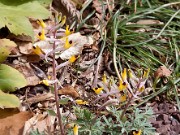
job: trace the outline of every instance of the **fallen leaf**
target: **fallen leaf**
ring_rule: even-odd
[[[16,64],[12,64],[14,65],[12,66],[24,75],[26,79],[28,84],[26,85],[37,85],[40,81],[40,80],[36,75],[34,71],[34,68],[33,70],[29,63],[22,63],[18,61]]]
[[[32,117],[32,113],[30,112],[23,112],[15,113],[17,112],[13,113],[12,114],[12,115],[0,119],[0,134],[3,135],[22,135],[23,131],[23,128],[26,121]],[[3,111],[4,110],[1,110],[1,114]],[[4,111],[6,111],[5,109]]]
[[[34,129],[39,129],[37,130],[41,133],[45,131],[54,132],[55,129],[54,128],[55,118],[57,117],[50,115],[48,115],[44,113],[45,114],[37,114],[32,117],[32,118],[27,121],[26,122],[24,126],[24,130],[22,135],[29,135],[33,128]]]
[[[165,77],[169,77],[170,76],[172,72],[164,66],[160,66],[154,74],[154,75],[156,78]]]
[[[67,86],[63,88],[59,90],[58,89],[58,93],[61,95],[68,95],[74,98],[77,98],[81,96],[79,94],[74,87],[70,86]]]

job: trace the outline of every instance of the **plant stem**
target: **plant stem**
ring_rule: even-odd
[[[59,108],[59,99],[58,95],[57,82],[55,82],[54,85],[55,101],[56,103],[57,115],[60,128],[61,135],[64,135],[63,125],[62,120],[61,114]],[[56,80],[56,66],[55,55],[55,51],[53,54],[53,79]],[[54,41],[53,48],[53,52],[56,48],[55,42]],[[56,38],[56,31],[54,31],[54,38]]]
[[[128,101],[128,102],[125,107],[121,115],[120,119],[122,120],[123,117],[126,111],[129,106],[129,105],[131,102],[133,98],[133,94]]]

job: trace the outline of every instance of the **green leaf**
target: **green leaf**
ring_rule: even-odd
[[[15,69],[7,65],[3,64],[1,64],[0,67],[0,89],[5,92],[9,91],[12,92],[16,90],[18,89],[16,88],[19,88],[23,87],[27,85],[27,82],[23,75],[18,71]]]
[[[63,98],[59,100],[59,104],[65,105],[63,104],[68,104],[69,98]]]
[[[5,93],[4,92],[0,90],[0,108],[12,108],[19,107],[20,103],[19,99],[17,99],[19,98],[14,95]]]
[[[47,110],[48,114],[52,116],[57,116],[54,110]]]
[[[14,42],[9,40],[10,39],[0,39],[0,63],[1,63],[7,58],[11,51],[11,50],[17,46]]]
[[[7,26],[10,31],[16,35],[22,35],[22,34],[31,36],[32,38],[33,36],[33,28],[30,22],[29,21],[28,16],[29,18],[40,19],[47,19],[49,15],[50,17],[50,12],[42,6],[39,2],[35,1],[24,3],[19,3],[19,5],[16,4],[12,5],[7,5],[6,6],[7,2],[1,0],[0,3],[0,28]],[[23,0],[22,2],[24,2]]]

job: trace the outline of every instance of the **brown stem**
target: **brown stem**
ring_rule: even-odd
[[[62,120],[61,114],[59,108],[59,99],[58,95],[57,82],[56,83],[55,81],[54,86],[55,99],[57,111],[57,115],[60,128],[61,135],[64,135],[63,125]],[[55,53],[53,53],[53,79],[56,80],[56,64],[55,57]],[[57,49],[56,48],[55,41],[53,45],[53,50]],[[56,38],[56,30],[54,33],[54,38]]]

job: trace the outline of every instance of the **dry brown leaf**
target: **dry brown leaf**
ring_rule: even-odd
[[[70,86],[65,86],[65,87],[59,90],[58,91],[59,94],[62,95],[68,95],[74,98],[77,98],[81,96],[79,94],[74,87]]]
[[[33,46],[31,42],[19,42],[21,43],[17,43],[20,51],[20,53],[24,54],[28,54],[32,53],[32,46]]]
[[[165,77],[169,77],[170,76],[172,72],[164,66],[160,66],[154,74],[154,75],[156,78]]]
[[[32,117],[32,113],[30,112],[21,112],[17,113],[16,111],[13,111],[13,113],[10,113],[12,114],[8,116],[0,119],[0,134],[3,135],[22,135],[23,131],[23,128],[26,121]],[[9,110],[7,111],[6,109],[2,110],[1,108],[1,114],[4,112],[2,111],[7,112],[11,110]],[[10,114],[9,112],[8,114]]]
[[[23,74],[28,82],[28,85],[35,85],[39,83],[40,79],[35,75],[34,71],[29,64],[30,63],[22,63],[18,61],[12,65],[14,66],[13,67]]]
[[[39,132],[42,133],[40,132],[45,132],[47,134],[52,133],[54,130],[55,116],[48,115],[44,113],[45,114],[37,114],[35,115],[25,123],[24,130],[22,135],[29,135],[29,133],[30,133],[32,129],[38,129]]]

